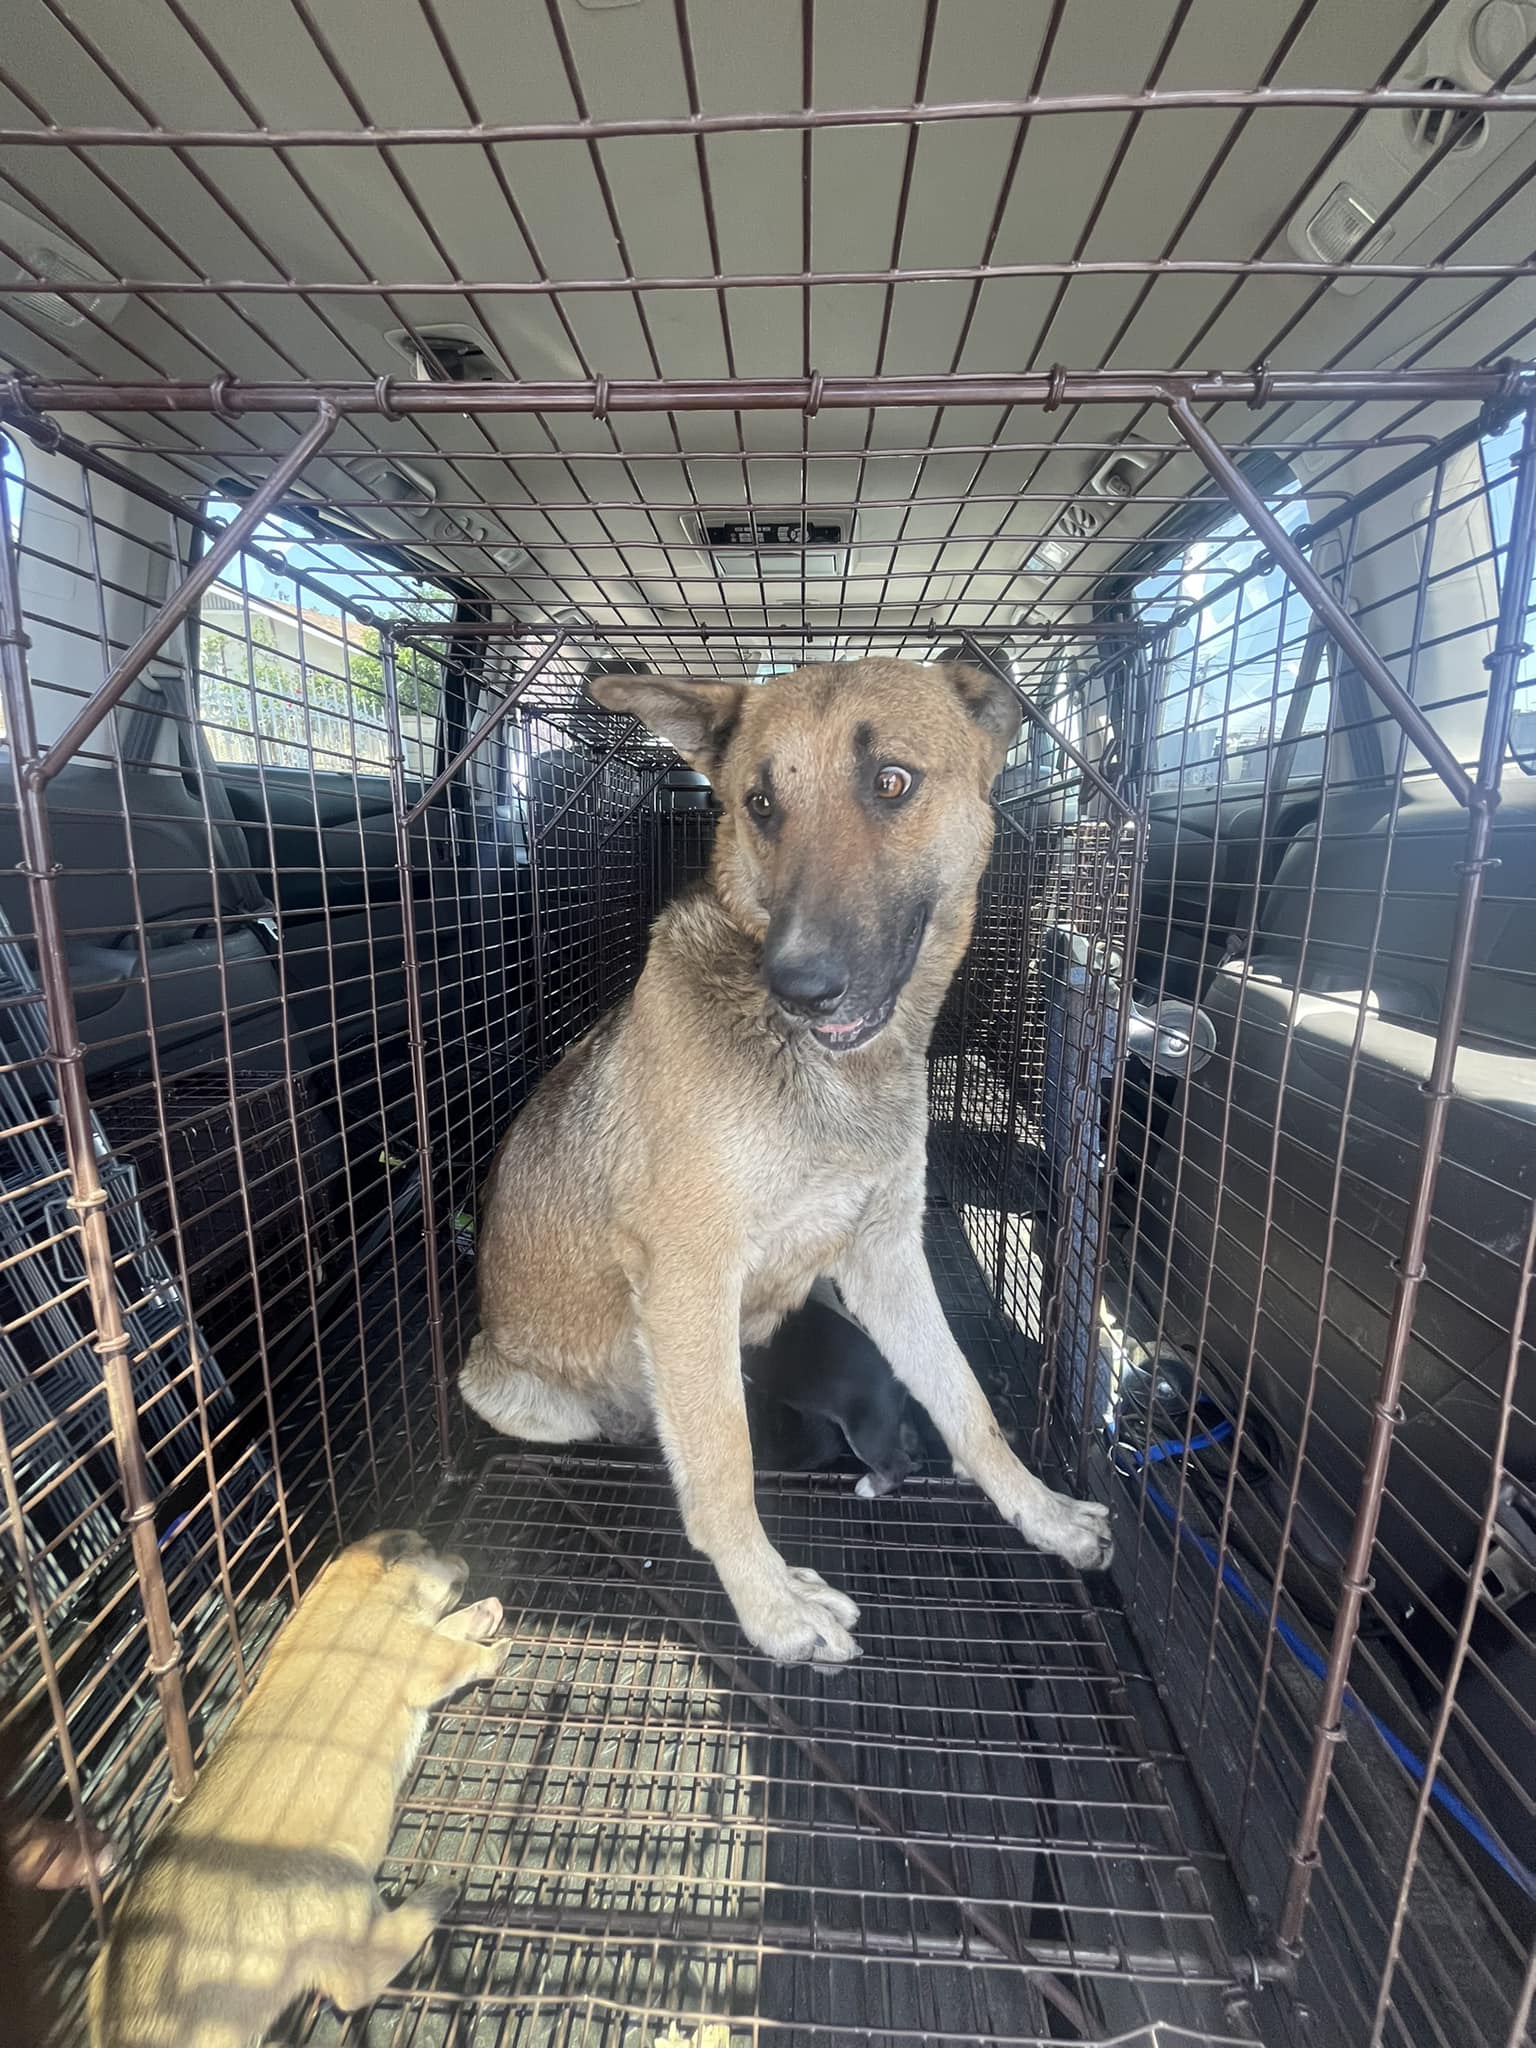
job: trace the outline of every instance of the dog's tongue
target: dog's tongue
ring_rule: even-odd
[[[848,1023],[836,1025],[827,1024],[815,1027],[816,1036],[828,1039],[843,1039],[854,1035],[864,1027],[866,1019],[862,1016]]]

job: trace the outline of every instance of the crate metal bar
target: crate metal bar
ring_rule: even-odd
[[[1369,1567],[1385,1496],[1388,1466],[1398,1419],[1410,1337],[1421,1284],[1465,1007],[1476,931],[1502,777],[1510,717],[1522,660],[1529,650],[1523,637],[1536,556],[1536,407],[1526,412],[1494,651],[1488,656],[1489,686],[1476,781],[1468,804],[1469,818],[1434,1054],[1424,1089],[1425,1107],[1415,1176],[1400,1252],[1394,1263],[1395,1286],[1358,1498],[1314,1730],[1312,1751],[1290,1855],[1291,1868],[1276,1936],[1283,1950],[1299,1949],[1342,1723],[1349,1668],[1370,1586]]]
[[[545,279],[471,278],[456,273],[442,280],[195,278],[134,277],[113,282],[115,290],[134,299],[229,297],[276,298],[312,296],[337,299],[438,298],[450,293],[509,299],[664,292],[720,293],[732,289],[809,289],[826,286],[891,287],[902,284],[965,283],[1131,277],[1155,280],[1183,277],[1299,278],[1330,282],[1340,278],[1416,282],[1501,281],[1536,276],[1536,259],[1459,262],[1322,261],[1297,258],[1121,258],[788,271],[702,271],[629,277],[580,275]],[[101,283],[39,274],[0,282],[0,299],[39,297],[88,300],[101,297]]]
[[[175,630],[190,616],[206,591],[256,531],[298,475],[329,438],[340,418],[335,406],[323,401],[312,424],[260,485],[169,596],[135,642],[43,756],[25,770],[36,786],[45,786],[68,763],[123,698]]]
[[[478,122],[460,126],[409,126],[362,123],[328,127],[127,127],[102,124],[46,124],[0,128],[0,147],[242,149],[471,146],[482,148],[522,142],[599,141],[616,138],[810,131],[829,128],[906,127],[983,120],[1017,121],[1079,114],[1093,116],[1191,111],[1371,110],[1382,109],[1525,114],[1536,110],[1536,92],[1388,86],[1374,89],[1286,86],[1257,88],[1191,87],[1076,94],[1038,94],[989,100],[832,108],[801,107],[772,112],[748,111],[609,119],[581,118],[529,123]]]
[[[1406,732],[1457,801],[1465,807],[1474,799],[1474,784],[1448,744],[1392,674],[1374,648],[1215,437],[1194,412],[1188,398],[1178,398],[1167,407],[1174,426],[1252,528],[1311,609],[1323,622],[1386,710]]]
[[[1076,371],[1059,366],[1047,372],[958,375],[811,375],[789,378],[499,380],[465,383],[396,379],[309,382],[55,380],[14,375],[1,388],[10,404],[35,411],[190,413],[306,412],[328,405],[345,414],[581,413],[603,418],[616,412],[791,411],[813,417],[821,411],[893,408],[1120,405],[1337,403],[1458,401],[1521,404],[1536,396],[1536,369],[1524,367],[1211,373]]]
[[[39,980],[43,992],[71,1190],[67,1204],[76,1217],[102,1376],[149,1652],[146,1669],[155,1686],[166,1742],[173,1798],[185,1798],[196,1779],[194,1752],[182,1680],[183,1650],[173,1621],[156,1529],[156,1502],[140,1426],[130,1359],[131,1340],[123,1317],[107,1211],[109,1200],[98,1161],[57,880],[45,780],[35,773],[39,756],[27,655],[28,645],[4,482],[0,477],[0,673],[24,862],[35,925]]]
[[[1520,1286],[1508,1344],[1482,1511],[1451,1656],[1442,1683],[1442,1692],[1418,1792],[1384,1960],[1369,2048],[1380,2048],[1391,2009],[1393,1980],[1400,1960],[1412,1886],[1430,1806],[1456,1706],[1457,1694],[1483,1595],[1484,1575],[1496,1527],[1510,1428],[1525,1345],[1524,1334],[1536,1259],[1536,1206],[1532,1204],[1523,1248]]]
[[[1027,719],[1050,738],[1053,743],[1073,764],[1085,779],[1122,819],[1133,819],[1133,809],[1030,695],[1017,684],[997,656],[981,646],[970,631],[960,634],[960,642],[985,669],[1007,685],[1015,694]]]
[[[561,629],[542,653],[536,657],[480,722],[451,761],[431,781],[419,799],[404,812],[404,825],[408,828],[418,819],[492,732],[498,728],[527,690],[553,662],[569,638],[568,631]],[[503,621],[501,631],[504,636],[506,628]]]
[[[406,797],[404,737],[400,710],[394,636],[385,628],[379,640],[386,718],[396,854],[399,878],[409,1050],[416,1129],[425,1266],[426,1307],[440,1464],[445,1477],[451,1468],[452,1432],[432,1160],[431,1125],[425,1057],[425,1028],[421,989],[421,967]]]

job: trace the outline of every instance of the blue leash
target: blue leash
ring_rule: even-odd
[[[1536,1900],[1536,1876],[1508,1852],[1479,1815],[1437,1777],[1429,1796],[1531,1900]],[[1216,1547],[1185,1523],[1181,1524],[1174,1508],[1148,1475],[1145,1481],[1146,1495],[1160,1516],[1198,1552],[1242,1606],[1267,1624],[1268,1612],[1231,1561],[1222,1562]],[[1142,1451],[1122,1444],[1111,1457],[1118,1469],[1130,1474],[1183,1455],[1211,1448],[1233,1437],[1233,1424],[1224,1421],[1187,1441],[1155,1442]],[[1417,1786],[1423,1784],[1428,1767],[1387,1724],[1367,1707],[1350,1688],[1345,1691],[1345,1707],[1366,1721]],[[1315,1679],[1325,1679],[1325,1660],[1278,1614],[1273,1627],[1280,1642]]]

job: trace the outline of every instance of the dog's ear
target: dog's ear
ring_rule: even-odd
[[[942,665],[943,671],[969,715],[991,742],[994,749],[992,775],[999,772],[1016,738],[1023,719],[1023,708],[1017,692],[1002,678],[985,670],[962,663],[947,662]]]
[[[672,745],[691,766],[712,779],[718,771],[736,727],[747,685],[649,675],[607,674],[592,678],[586,686],[589,694],[606,709],[638,717],[652,732]]]

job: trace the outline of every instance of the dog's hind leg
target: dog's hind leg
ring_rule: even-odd
[[[589,1440],[603,1435],[603,1427],[590,1402],[577,1391],[540,1377],[526,1362],[502,1349],[484,1330],[472,1339],[459,1375],[459,1390],[467,1406],[485,1422],[504,1434],[533,1442],[560,1443]]]
[[[1081,1569],[1101,1568],[1111,1562],[1112,1542],[1107,1508],[1055,1493],[1021,1463],[1008,1443],[969,1364],[950,1331],[934,1287],[921,1238],[920,1183],[904,1197],[897,1192],[873,1206],[835,1273],[849,1306],[883,1352],[897,1376],[928,1411],[958,1470],[979,1485],[1005,1520],[1041,1550],[1057,1554]]]
[[[313,1984],[343,2013],[355,2012],[375,2002],[422,1948],[458,1895],[449,1885],[422,1885],[391,1910],[379,1902],[361,1941],[331,1943],[316,1961]]]

